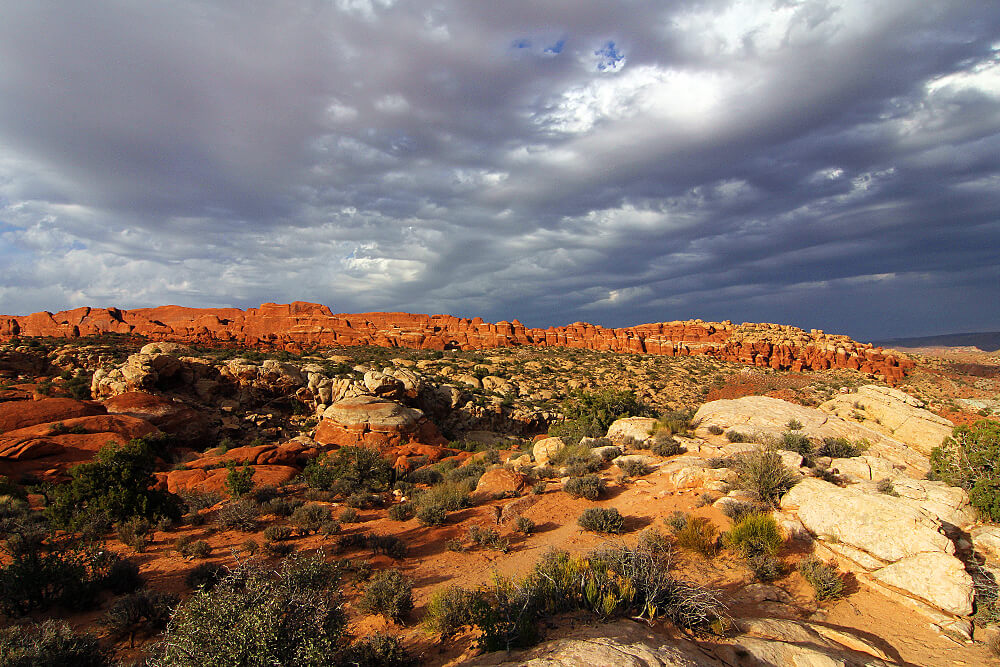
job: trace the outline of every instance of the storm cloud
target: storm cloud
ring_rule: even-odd
[[[1000,13],[991,4],[965,1],[698,0],[664,3],[563,1],[482,3],[379,0],[59,3],[0,0],[0,313],[22,313],[84,305],[254,306],[265,301],[316,300],[339,312],[399,310],[514,319],[536,327],[584,320],[611,326],[675,319],[773,321],[873,338],[1000,327]]]

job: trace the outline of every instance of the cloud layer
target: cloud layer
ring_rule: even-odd
[[[0,0],[0,262],[0,312],[20,313],[82,305],[255,305],[264,301],[312,300],[338,311],[401,310],[512,319],[538,326],[584,320],[610,325],[688,318],[776,321],[870,337],[1000,328],[1000,15],[987,4],[962,1],[710,0],[664,3],[551,1],[494,3],[357,0],[294,3],[173,1],[61,3]]]

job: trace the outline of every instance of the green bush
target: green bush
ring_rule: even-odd
[[[414,517],[416,511],[414,503],[408,501],[392,505],[388,511],[388,518],[395,521],[406,521]]]
[[[520,533],[527,535],[529,535],[533,533],[536,527],[535,522],[530,518],[519,515],[515,523],[515,530]]]
[[[214,563],[202,563],[190,570],[185,577],[185,581],[186,585],[192,588],[197,588],[202,587],[208,589],[212,588],[226,575],[226,569],[221,565]]]
[[[640,477],[650,473],[650,467],[643,461],[636,459],[627,459],[619,463],[618,466],[622,472],[631,477]]]
[[[276,571],[255,563],[245,563],[230,572],[211,590],[198,590],[178,606],[160,642],[153,649],[150,664],[155,667],[189,667],[239,665],[339,664],[346,646],[345,637],[346,620],[340,599],[338,570],[320,552],[311,556],[291,555]]]
[[[468,537],[474,544],[505,553],[509,550],[510,546],[509,539],[501,537],[498,531],[493,528],[484,528],[477,525],[473,525],[468,528]]]
[[[782,434],[781,448],[788,451],[793,451],[805,457],[809,457],[813,455],[815,451],[815,447],[808,437],[802,434],[789,431]]]
[[[0,629],[0,667],[64,667],[69,664],[78,667],[109,667],[112,663],[113,651],[102,646],[93,634],[75,634],[66,622],[49,619],[38,624],[16,625]]]
[[[594,500],[598,499],[604,489],[604,483],[601,477],[597,475],[592,474],[570,479],[564,484],[564,490],[572,496],[585,498],[590,500]]]
[[[104,623],[114,635],[128,636],[130,648],[134,647],[135,634],[140,631],[148,634],[156,633],[166,627],[173,607],[178,604],[179,598],[173,595],[156,591],[145,590],[121,597],[114,601],[104,616]]]
[[[707,429],[710,434],[715,435],[722,435],[724,431],[721,426],[715,425],[710,425]]]
[[[258,520],[261,510],[261,506],[250,498],[241,498],[225,504],[218,512],[215,521],[218,527],[225,530],[234,529],[246,532],[251,532],[256,530],[258,526]]]
[[[824,437],[821,446],[816,450],[817,455],[832,458],[846,458],[858,456],[868,449],[870,445],[867,441],[861,440],[853,442],[845,438],[829,437]]]
[[[265,540],[272,542],[277,542],[287,540],[291,538],[293,532],[291,527],[287,525],[273,525],[266,528],[263,533]]]
[[[409,667],[416,664],[416,660],[408,653],[397,637],[377,632],[353,643],[341,658],[341,664],[353,667]]]
[[[821,601],[837,599],[843,595],[844,584],[833,565],[825,563],[815,556],[810,556],[799,562],[798,569],[807,582],[813,587],[816,599]]]
[[[473,601],[475,594],[457,585],[450,585],[434,592],[428,602],[423,622],[424,626],[430,631],[438,633],[445,637],[456,634],[463,628],[473,623]]]
[[[748,441],[748,436],[744,434],[733,429],[731,429],[727,431],[726,430],[725,435],[728,441],[732,443],[740,443]]]
[[[650,414],[650,409],[639,401],[633,392],[609,389],[596,392],[578,391],[561,407],[565,420],[549,427],[549,435],[562,437],[573,444],[584,437],[601,437],[605,435],[610,425],[619,417],[630,416],[641,416]]]
[[[578,525],[584,530],[603,533],[619,534],[624,532],[624,518],[616,508],[588,508],[582,513],[578,519]]]
[[[776,505],[778,501],[798,480],[794,473],[785,467],[779,453],[766,449],[758,449],[735,456],[733,466],[736,476],[736,486],[755,495],[760,501]]]
[[[228,470],[225,481],[225,485],[228,492],[232,498],[238,498],[248,494],[253,491],[254,485],[252,479],[255,471],[253,467],[249,465],[245,465],[241,468],[237,468],[235,462],[229,461],[226,466]]]
[[[341,511],[338,517],[338,521],[342,523],[356,523],[360,521],[360,515],[356,508],[348,507]]]
[[[657,431],[654,435],[651,450],[653,454],[663,457],[670,457],[684,453],[686,450],[676,439],[668,435],[660,436],[661,432]]]
[[[139,553],[143,552],[148,544],[152,527],[148,519],[141,517],[133,517],[114,526],[119,540]]]
[[[430,505],[443,507],[446,511],[455,511],[471,506],[471,492],[475,487],[467,482],[445,482],[419,493],[414,500],[418,508]]]
[[[313,503],[309,503],[300,506],[294,510],[290,518],[290,523],[302,533],[306,535],[319,532],[323,526],[328,524],[333,521],[332,512],[328,506]]]
[[[379,614],[398,622],[402,621],[413,608],[412,591],[412,581],[395,569],[381,570],[374,574],[366,585],[359,601],[359,608],[371,614]]]
[[[348,446],[326,455],[311,460],[303,471],[302,476],[308,486],[323,490],[330,490],[337,486],[337,490],[345,494],[388,490],[392,477],[392,467],[376,450],[364,447]]]
[[[747,560],[758,555],[776,555],[783,542],[783,536],[775,518],[770,513],[753,513],[742,516],[725,535],[725,542],[728,547],[736,551]]]
[[[654,438],[661,433],[665,435],[684,434],[689,432],[691,425],[691,419],[694,413],[690,411],[684,411],[674,410],[664,413],[659,417],[655,427]]]
[[[930,477],[967,490],[972,506],[985,518],[994,522],[1000,522],[1000,422],[981,420],[972,425],[955,427],[951,436],[931,452],[931,470]]]
[[[695,551],[707,556],[714,556],[717,550],[717,541],[718,531],[710,519],[703,517],[688,517],[682,528],[675,533],[675,537],[679,546]]]
[[[416,518],[423,526],[439,526],[444,524],[446,520],[447,512],[443,505],[435,504],[421,504],[416,512]]]
[[[77,530],[95,515],[104,516],[114,522],[123,522],[135,517],[142,517],[155,522],[165,517],[174,520],[181,518],[183,503],[179,497],[168,492],[155,490],[155,457],[147,440],[135,439],[122,446],[111,444],[100,449],[93,461],[76,466],[70,470],[71,481],[54,488],[46,513],[55,527]]]

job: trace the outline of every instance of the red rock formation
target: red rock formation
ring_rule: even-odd
[[[327,306],[302,302],[287,304],[265,304],[245,311],[233,308],[203,309],[168,306],[132,310],[79,308],[55,313],[43,312],[25,316],[0,316],[0,340],[20,335],[70,337],[115,333],[141,335],[147,338],[196,344],[233,344],[300,351],[314,346],[367,345],[439,350],[450,349],[472,350],[523,345],[553,346],[674,356],[705,355],[752,365],[797,371],[807,369],[849,368],[883,376],[894,385],[914,363],[906,357],[840,336],[773,324],[710,323],[699,320],[653,323],[614,329],[578,322],[563,327],[527,328],[520,321],[488,323],[476,318],[400,313],[334,314]]]

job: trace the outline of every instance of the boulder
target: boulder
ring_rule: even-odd
[[[209,437],[212,430],[210,420],[201,412],[175,400],[142,392],[125,392],[105,400],[102,404],[110,414],[123,414],[145,419],[164,432],[174,436],[184,443],[199,444]]]
[[[856,393],[841,394],[819,406],[825,412],[845,418],[859,417],[867,427],[907,444],[928,457],[933,448],[940,445],[945,438],[951,435],[954,425],[946,419],[926,410],[923,403],[899,390],[875,385],[867,385],[859,388]]]
[[[493,468],[485,472],[480,478],[475,490],[475,494],[479,499],[484,500],[500,497],[519,496],[525,488],[526,477],[519,473],[501,468]]]
[[[190,490],[205,493],[216,493],[222,496],[227,496],[225,481],[228,471],[225,467],[208,470],[201,469],[175,470],[167,472],[155,473],[158,481],[157,487],[175,493]],[[298,468],[286,466],[264,465],[254,467],[254,474],[252,480],[255,486],[273,485],[278,486],[292,480],[299,472]]]
[[[621,418],[612,423],[607,432],[607,438],[616,444],[629,443],[633,442],[638,443],[645,441],[651,436],[657,421],[656,419],[644,417],[628,417]]]
[[[787,511],[793,509],[808,531],[819,537],[852,545],[888,562],[892,562],[923,552],[954,553],[954,545],[940,530],[940,523],[933,514],[898,502],[892,497],[876,493],[867,493],[856,488],[842,488],[816,478],[806,478],[794,486],[781,500],[781,507]]]
[[[912,594],[947,612],[960,616],[970,615],[973,610],[973,582],[971,577],[966,571],[963,563],[953,556],[940,552],[926,552],[907,557],[872,573],[873,577],[884,583]]]
[[[97,403],[66,398],[47,398],[35,401],[10,401],[0,403],[0,433],[3,433],[40,424],[51,423],[81,417],[105,414],[107,410]]]
[[[359,445],[382,449],[411,442],[434,445],[446,445],[447,441],[421,411],[387,399],[370,396],[358,396],[338,401],[325,410],[314,437],[319,444],[344,446]]]
[[[546,465],[559,452],[567,446],[561,437],[549,437],[537,441],[532,447],[532,454],[537,465]]]

